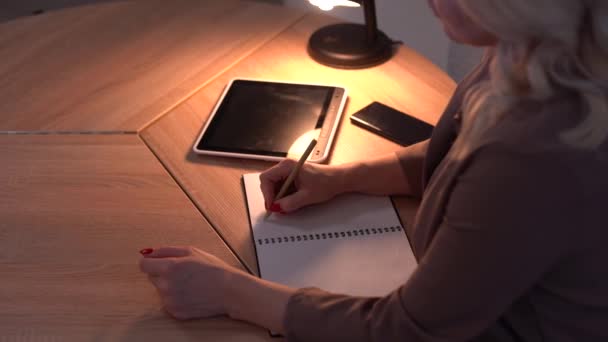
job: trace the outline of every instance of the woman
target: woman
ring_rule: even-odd
[[[360,298],[328,293],[318,289],[293,289],[256,278],[231,268],[213,256],[196,249],[167,247],[147,252],[140,266],[158,289],[168,312],[180,319],[224,314],[284,333],[289,341],[608,341],[608,228],[604,201],[608,194],[608,2],[604,0],[436,0],[429,3],[453,40],[489,48],[482,64],[460,85],[429,141],[376,160],[337,166],[307,165],[299,175],[296,193],[274,203],[274,191],[295,164],[286,160],[262,174],[262,190],[270,210],[290,212],[310,204],[325,201],[342,192],[423,195],[421,207],[409,235],[420,264],[407,283],[383,298]]]

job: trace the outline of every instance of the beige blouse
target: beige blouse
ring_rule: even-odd
[[[406,229],[420,265],[408,281],[383,298],[362,298],[330,293],[314,288],[301,289],[290,298],[284,323],[287,341],[373,341],[435,342],[454,341],[608,341],[608,161],[608,143],[593,151],[578,150],[561,142],[558,133],[576,124],[584,114],[577,95],[566,92],[554,101],[541,105],[523,105],[506,120],[487,132],[488,143],[463,161],[450,161],[443,159],[458,133],[459,120],[455,115],[460,110],[462,95],[471,84],[486,76],[486,61],[461,84],[437,126],[430,141],[404,149],[399,155],[406,176],[422,196],[422,202],[415,222]],[[434,172],[440,163],[448,163],[449,173],[432,180]]]

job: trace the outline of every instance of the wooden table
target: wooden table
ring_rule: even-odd
[[[257,272],[240,182],[241,173],[264,170],[269,163],[192,155],[189,149],[226,82],[233,77],[254,77],[303,82],[330,82],[348,87],[350,98],[330,161],[334,164],[395,150],[400,147],[349,124],[347,117],[372,101],[380,101],[434,124],[455,86],[452,80],[423,57],[402,45],[389,62],[371,69],[349,71],[333,69],[316,64],[306,55],[306,42],[312,30],[336,20],[326,16],[249,1],[148,0],[83,6],[0,24],[0,166],[0,341],[201,341],[270,341],[264,329],[222,318],[182,322],[171,319],[162,312],[154,290],[137,268],[139,248],[169,244],[191,244],[212,252],[233,265]],[[397,199],[403,219],[410,222],[416,203],[403,197]]]

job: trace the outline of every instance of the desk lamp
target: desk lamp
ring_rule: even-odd
[[[323,10],[328,11],[337,6],[358,7],[363,6],[365,21],[364,25],[359,24],[345,23],[330,25],[322,28],[313,33],[309,40],[308,51],[311,57],[319,63],[333,67],[347,69],[353,69],[371,67],[382,63],[391,58],[393,41],[377,28],[374,0],[358,0],[354,1],[342,0],[309,0],[309,2]]]

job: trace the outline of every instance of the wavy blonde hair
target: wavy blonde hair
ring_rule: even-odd
[[[587,149],[594,149],[605,141],[608,135],[608,0],[458,0],[463,9],[475,23],[498,38],[494,56],[489,65],[489,80],[478,83],[468,91],[463,104],[463,119],[461,133],[456,143],[460,147],[453,157],[460,159],[477,147],[475,142],[487,128],[497,123],[523,100],[532,100],[541,103],[549,100],[564,89],[576,92],[583,100],[580,125],[561,133],[562,140],[572,146]]]

